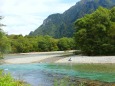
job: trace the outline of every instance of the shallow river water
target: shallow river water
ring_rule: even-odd
[[[78,71],[73,70],[70,66],[70,69],[63,68],[65,67],[63,66],[60,68],[58,64],[54,64],[42,63],[32,63],[30,64],[4,64],[0,65],[0,69],[3,69],[6,73],[9,72],[10,72],[12,76],[16,79],[22,80],[32,85],[33,86],[53,86],[54,82],[55,79],[58,78],[69,76],[74,77],[86,78],[89,79],[102,81],[107,82],[115,82],[115,73],[102,73],[96,72],[92,73],[83,71],[76,70]]]

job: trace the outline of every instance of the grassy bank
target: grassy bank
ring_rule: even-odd
[[[0,72],[0,86],[30,86],[22,81],[19,81],[12,78],[10,74],[5,74],[1,69]]]

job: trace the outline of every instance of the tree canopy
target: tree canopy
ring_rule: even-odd
[[[115,7],[110,10],[107,9],[102,7],[99,7],[94,13],[90,14],[87,15],[82,18],[78,19],[75,23],[76,29],[75,37],[76,45],[81,49],[84,54],[89,55],[111,55],[115,54]]]

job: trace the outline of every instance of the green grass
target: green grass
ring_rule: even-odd
[[[18,81],[12,78],[10,74],[6,74],[2,72],[4,71],[0,70],[0,86],[30,86],[22,81]]]

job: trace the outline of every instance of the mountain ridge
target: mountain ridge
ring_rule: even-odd
[[[82,0],[78,2],[73,6],[67,10],[63,13],[62,14],[58,13],[50,15],[44,20],[42,25],[35,30],[34,32],[30,32],[29,36],[30,34],[30,36],[43,35],[47,35],[51,36],[55,38],[68,37],[72,37],[75,30],[74,25],[75,20],[80,18],[87,14],[89,14],[93,12],[100,6],[107,8],[109,8],[113,6],[115,6],[115,0],[86,0],[88,1],[84,0]]]

